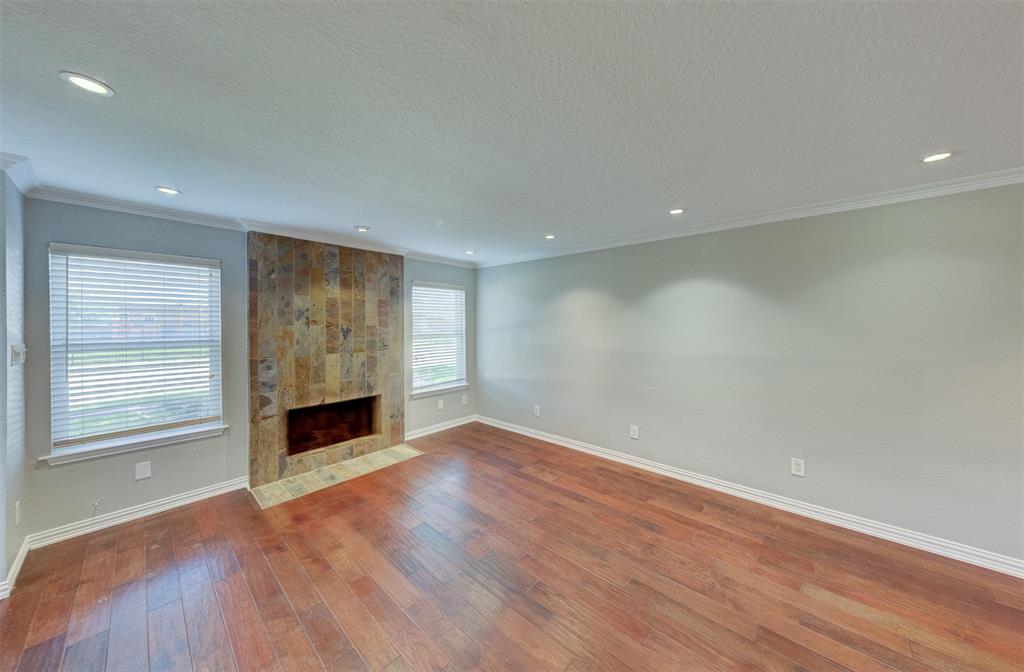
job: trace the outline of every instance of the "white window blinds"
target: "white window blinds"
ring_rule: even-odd
[[[81,444],[119,437],[218,421],[221,417],[221,358],[220,261],[58,244],[50,245],[51,430],[54,452]]]
[[[464,288],[415,282],[412,287],[412,388],[414,392],[466,384],[466,333],[465,326],[466,312]]]

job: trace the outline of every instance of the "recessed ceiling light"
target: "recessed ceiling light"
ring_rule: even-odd
[[[674,215],[680,215],[684,213],[685,211],[686,210],[682,209],[676,208],[678,209],[673,209],[669,211],[669,214]]]
[[[106,97],[111,97],[115,94],[112,88],[96,79],[77,73],[67,71],[63,71],[59,73],[63,80],[75,86],[94,94],[100,95]]]
[[[953,154],[950,152],[943,152],[923,157],[922,162],[926,163],[930,163],[944,160],[950,158]]]
[[[543,237],[547,240],[552,240],[556,238],[557,237],[553,234],[548,234]]]
[[[475,254],[473,250],[467,250],[466,249],[465,254],[469,255],[473,255]]]
[[[180,190],[171,187],[165,186],[156,186],[155,189],[159,192],[166,195],[175,196],[181,194]]]
[[[357,232],[364,233],[368,232],[370,229],[370,227],[363,225],[356,225],[355,228]]]

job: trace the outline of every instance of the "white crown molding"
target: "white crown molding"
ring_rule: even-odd
[[[459,260],[428,254],[409,251],[404,256],[409,259],[442,264],[464,268],[472,269],[476,269],[480,267],[480,263]]]
[[[29,191],[38,187],[40,183],[32,166],[29,158],[18,155],[0,152],[0,170],[7,173],[15,185],[23,195]]]
[[[841,527],[1016,577],[1024,578],[1024,559],[1006,556],[983,549],[808,503],[741,485],[568,438],[496,419],[478,415],[475,421],[659,474]]]
[[[625,246],[740,228],[762,224],[836,213],[905,202],[1019,183],[1024,183],[1024,167],[1020,167],[979,175],[830,201],[804,206],[768,211],[761,213],[701,223],[691,223],[647,234],[615,238],[598,243],[543,253],[523,255],[510,260],[490,264],[484,263],[479,267],[492,267],[558,257]]]
[[[776,222],[892,204],[1024,182],[1024,166],[979,175],[791,208],[782,209],[702,223],[691,223],[651,233],[610,239],[598,243],[520,256],[494,263],[471,262],[417,252],[406,248],[375,243],[331,232],[254,220],[217,217],[181,210],[126,201],[53,187],[41,186],[27,157],[0,152],[0,168],[9,174],[21,192],[27,197],[232,230],[251,231],[294,237],[367,250],[400,255],[407,258],[471,269],[500,266],[664,240]]]
[[[41,186],[28,158],[12,154],[0,153],[0,170],[6,171],[23,195],[31,198],[187,223],[245,232],[252,231],[292,237],[378,252],[401,255],[407,258],[467,268],[477,268],[479,264],[421,253],[398,247],[379,244],[330,232],[253,220],[218,217],[171,208],[127,201],[54,187]]]
[[[279,224],[243,219],[238,220],[246,231],[256,232],[290,237],[358,249],[402,256],[407,258],[467,268],[476,268],[478,264],[455,260],[444,257],[423,254],[400,247],[391,246],[331,232]]]
[[[252,220],[223,218],[164,207],[126,201],[53,187],[35,186],[22,192],[31,198],[163,219],[192,224],[245,232],[251,231],[292,237],[378,252],[394,254],[410,258],[467,268],[476,268],[477,264],[413,252],[402,248],[376,244],[355,238],[318,230]],[[19,166],[31,164],[27,160]]]
[[[7,597],[13,588],[24,558],[28,551],[86,534],[94,532],[157,513],[237,490],[248,488],[248,477],[244,476],[174,495],[55,528],[27,535],[17,556],[12,564],[5,581],[0,582],[0,599]]]
[[[126,201],[53,187],[40,186],[30,190],[24,195],[36,199],[88,207],[123,213],[163,219],[211,227],[240,231],[244,230],[241,224],[236,220],[194,213],[181,210]]]

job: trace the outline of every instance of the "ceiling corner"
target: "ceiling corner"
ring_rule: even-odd
[[[0,152],[0,170],[8,174],[12,181],[23,195],[40,186],[40,182],[32,166],[30,158],[24,156]]]

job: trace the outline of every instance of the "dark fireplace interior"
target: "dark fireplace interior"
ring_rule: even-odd
[[[292,455],[370,435],[379,432],[376,426],[378,395],[325,404],[309,407],[295,408],[288,411],[288,454]]]

